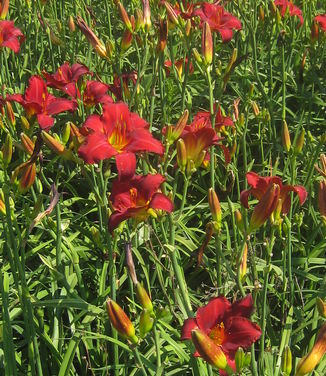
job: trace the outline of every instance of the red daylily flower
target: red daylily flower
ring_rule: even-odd
[[[307,191],[303,186],[299,185],[291,186],[293,185],[283,185],[281,178],[276,176],[262,177],[257,174],[253,172],[249,172],[246,176],[248,183],[250,186],[249,190],[242,191],[240,196],[240,200],[242,204],[245,208],[249,208],[248,201],[249,196],[252,195],[257,199],[260,200],[271,185],[275,184],[280,187],[280,192],[279,197],[282,202],[282,213],[286,214],[290,211],[291,199],[289,193],[292,191],[298,194],[300,205],[304,203],[307,197]]]
[[[207,305],[198,309],[195,318],[190,318],[184,321],[181,333],[181,340],[186,340],[191,339],[191,331],[199,329],[205,333],[216,345],[221,347],[227,359],[229,366],[234,368],[234,360],[235,354],[239,347],[246,349],[253,343],[259,339],[261,335],[261,330],[259,326],[248,319],[253,311],[253,302],[251,294],[246,297],[231,304],[223,295],[216,298],[211,299]],[[197,349],[193,356],[200,356]]]
[[[179,59],[174,62],[174,65],[177,71],[179,79],[181,79],[183,73],[184,63],[184,59]],[[169,76],[170,74],[170,70],[172,66],[172,61],[168,60],[164,62],[165,72],[166,70],[166,75]],[[192,63],[190,61],[189,68],[189,74],[193,74],[194,70],[194,67]],[[188,64],[188,58],[185,59],[185,64]]]
[[[33,76],[29,79],[29,83],[24,95],[19,94],[15,94],[7,97],[7,100],[17,102],[23,106],[29,118],[36,115],[39,124],[42,129],[46,129],[52,127],[54,122],[52,115],[58,114],[67,111],[74,111],[76,107],[76,104],[70,100],[62,98],[57,98],[48,92],[46,84],[40,76]]]
[[[211,117],[210,113],[206,111],[201,111],[203,112],[198,112],[194,117],[193,122],[193,126],[199,128],[197,129],[204,127],[212,127],[211,121]],[[233,126],[233,122],[231,118],[222,115],[222,112],[221,107],[218,107],[215,118],[215,131],[220,132],[222,127],[224,127]]]
[[[275,0],[274,3],[275,5],[280,7],[280,13],[283,18],[288,10],[290,16],[296,16],[299,18],[301,26],[303,24],[303,20],[302,13],[301,9],[294,5],[291,1],[285,0]]]
[[[14,27],[14,22],[12,21],[0,21],[0,48],[6,47],[12,50],[16,53],[18,53],[20,49],[20,46],[24,39],[24,35],[20,29]]]
[[[194,10],[193,15],[195,16],[199,16],[200,20],[200,27],[204,27],[203,26],[206,21],[209,25],[212,31],[216,31],[220,33],[223,42],[227,42],[232,39],[233,33],[232,29],[240,30],[242,29],[242,25],[240,20],[231,14],[226,11],[221,5],[215,4],[211,4],[205,2],[200,5],[200,8]]]
[[[107,94],[106,94],[109,89],[109,85],[96,81],[87,81],[85,91],[84,89],[83,96],[83,101],[85,105],[89,107],[94,106],[100,103],[102,104],[109,103],[113,103],[113,101],[112,97]]]
[[[4,107],[6,103],[5,99],[1,96],[0,97],[0,115],[1,113],[3,117],[5,113],[4,112]]]
[[[82,76],[88,74],[92,74],[87,67],[83,65],[78,63],[74,64],[70,67],[69,63],[65,62],[64,64],[60,66],[56,72],[52,74],[50,74],[44,71],[42,73],[46,80],[47,86],[55,88],[60,90],[72,97],[75,98],[78,96],[79,92],[76,86],[78,79]]]
[[[318,23],[321,29],[325,32],[326,32],[326,14],[321,14],[323,15],[319,15],[314,18],[314,21]]]
[[[88,117],[83,127],[87,134],[85,142],[79,149],[79,154],[85,162],[91,164],[115,156],[119,173],[124,169],[132,171],[135,160],[133,153],[147,151],[163,155],[164,149],[160,141],[156,140],[147,129],[148,123],[136,114],[129,111],[128,106],[124,103],[119,103],[107,103],[103,105],[103,116],[93,115]],[[119,168],[120,164],[124,166]]]
[[[173,209],[173,205],[169,198],[162,194],[159,190],[160,185],[164,182],[164,178],[161,174],[143,176],[135,175],[131,178],[127,176],[121,179],[118,179],[113,182],[111,195],[110,198],[111,204],[114,210],[109,219],[109,229],[111,232],[122,222],[130,218],[134,218],[137,223],[144,221],[151,215],[155,217],[156,215],[156,210],[163,210],[171,213]]]
[[[136,84],[137,80],[137,71],[133,71],[129,73],[123,73],[121,76],[123,84],[123,91],[126,98],[130,97],[129,86],[128,88],[129,81],[132,81],[134,85]],[[114,75],[114,77],[113,84],[109,84],[109,91],[115,95],[117,101],[121,101],[123,98],[121,87],[121,83],[120,79],[118,75]]]

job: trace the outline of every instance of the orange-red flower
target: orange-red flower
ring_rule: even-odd
[[[201,3],[199,8],[195,9],[193,13],[194,16],[199,16],[200,20],[200,26],[203,27],[204,23],[207,22],[212,30],[220,33],[223,42],[227,42],[232,39],[233,33],[233,29],[238,30],[242,30],[242,25],[240,20],[231,14],[226,11],[221,5],[216,4],[212,4],[205,2]]]
[[[280,193],[279,197],[282,201],[282,213],[285,214],[289,213],[291,202],[291,198],[289,194],[292,191],[298,195],[300,204],[301,205],[304,203],[307,197],[307,191],[303,186],[299,185],[283,185],[281,178],[274,176],[266,177],[262,177],[253,172],[250,172],[246,175],[248,183],[251,187],[249,189],[241,192],[240,199],[241,202],[244,207],[249,208],[248,201],[249,196],[252,195],[257,199],[260,200],[271,185],[276,184],[280,187]]]
[[[77,87],[77,83],[80,77],[87,74],[91,74],[88,68],[84,65],[76,63],[71,66],[66,62],[60,66],[56,72],[52,74],[50,74],[45,71],[42,72],[43,76],[45,77],[47,86],[55,88],[60,90],[72,97],[75,98],[77,97],[79,92]]]
[[[253,301],[250,294],[244,298],[235,302],[232,304],[223,296],[211,299],[207,305],[198,309],[195,318],[186,319],[182,327],[181,340],[191,339],[192,331],[199,329],[209,337],[216,345],[222,349],[228,361],[229,366],[234,366],[234,360],[235,354],[239,347],[246,349],[253,343],[259,339],[261,335],[260,327],[248,319],[253,311]],[[194,356],[201,356],[197,347]]]
[[[54,122],[52,115],[58,114],[62,112],[75,110],[77,104],[72,101],[64,98],[57,98],[48,92],[46,84],[40,76],[32,76],[29,80],[29,84],[25,91],[24,95],[19,94],[15,94],[7,97],[7,100],[17,102],[23,106],[27,114],[28,118],[30,118],[34,115],[36,115],[38,123],[42,129],[46,129],[52,127]]]
[[[186,58],[184,62],[184,59],[179,59],[174,62],[174,65],[176,69],[179,78],[181,80],[184,69],[185,64],[188,64],[188,58]],[[169,76],[172,65],[172,61],[168,60],[164,62],[165,72],[166,70],[166,75]],[[189,74],[192,74],[194,71],[194,67],[190,60],[189,67]]]
[[[130,95],[129,89],[128,85],[130,80],[134,85],[135,85],[137,81],[137,71],[133,71],[129,73],[122,73],[121,77],[123,86],[123,91],[124,94],[127,99]],[[121,101],[123,98],[121,86],[121,81],[118,75],[114,75],[114,77],[113,84],[109,84],[109,90],[115,97],[117,101]]]
[[[103,105],[103,112],[102,116],[96,115],[89,116],[83,126],[83,131],[87,134],[85,142],[79,149],[79,154],[86,163],[92,164],[101,160],[108,159],[115,156],[119,175],[124,172],[129,171],[131,176],[134,169],[135,161],[134,153],[146,151],[159,154],[163,154],[164,150],[163,145],[151,135],[148,129],[148,123],[135,113],[129,112],[128,106],[124,103],[107,103]]]
[[[291,2],[293,1],[283,0],[275,0],[274,2],[275,6],[281,7],[280,8],[280,13],[283,18],[285,16],[287,11],[288,11],[290,16],[296,16],[299,18],[301,26],[303,24],[303,20],[302,13],[301,9],[296,6]]]
[[[88,106],[89,107],[94,106],[100,103],[102,104],[109,103],[113,103],[113,98],[106,93],[109,89],[109,85],[96,81],[88,81],[87,80],[85,89],[82,97],[84,105]]]
[[[20,29],[14,27],[14,22],[12,21],[0,21],[0,48],[2,48],[6,47],[12,50],[16,53],[18,53],[20,49],[20,46],[24,39],[24,35]]]
[[[326,14],[320,14],[322,15],[317,15],[314,19],[314,21],[318,23],[321,29],[325,32],[326,32]]]
[[[159,190],[160,185],[164,182],[164,178],[161,174],[151,175],[150,174],[145,176],[134,175],[133,177],[128,176],[118,179],[113,182],[110,200],[114,211],[109,219],[109,230],[112,231],[122,222],[130,218],[134,218],[137,223],[144,221],[151,215],[155,217],[156,215],[156,210],[163,210],[171,213],[173,209],[173,205],[169,198],[162,194]]]

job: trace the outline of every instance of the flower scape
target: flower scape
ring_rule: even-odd
[[[246,0],[106,0],[100,1],[0,0],[0,375],[86,375],[139,376],[176,375],[298,376],[326,374],[326,262],[326,130],[325,126],[326,78],[326,5],[324,1]]]

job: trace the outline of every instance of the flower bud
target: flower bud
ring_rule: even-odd
[[[61,144],[58,140],[53,137],[48,133],[44,131],[42,131],[41,135],[44,142],[49,148],[57,154],[60,155],[64,153],[65,149],[64,145]]]
[[[213,57],[213,41],[210,27],[208,23],[206,22],[205,21],[203,26],[202,33],[202,54],[204,58],[204,61],[206,65],[210,65],[212,63]]]
[[[138,339],[135,334],[135,329],[133,325],[128,317],[121,307],[114,301],[109,298],[106,303],[107,312],[112,325],[122,337],[129,339],[134,344],[138,343]]]
[[[74,23],[74,18],[70,15],[68,19],[68,27],[71,33],[74,33],[76,29],[75,22]]]
[[[253,111],[255,116],[258,117],[260,113],[260,110],[256,102],[254,101],[252,101],[251,104]]]
[[[131,22],[129,18],[128,14],[122,3],[119,0],[118,5],[118,7],[120,14],[122,20],[129,31],[131,32],[133,31]]]
[[[22,116],[20,117],[21,121],[22,125],[21,123],[23,130],[25,130],[26,131],[30,129],[30,125],[29,122],[26,117]]]
[[[70,122],[67,122],[64,127],[62,137],[62,141],[64,145],[69,141],[70,135]]]
[[[187,162],[187,156],[186,147],[183,139],[181,137],[177,142],[177,163],[179,167],[179,168],[183,173],[185,170],[185,169]]]
[[[144,24],[144,18],[143,13],[141,9],[137,8],[135,11],[136,15],[135,20],[135,30],[136,32],[141,29],[143,30],[145,25]]]
[[[259,18],[261,22],[264,22],[265,16],[264,8],[260,5],[259,8]]]
[[[215,342],[202,331],[200,329],[196,329],[191,331],[192,340],[194,344],[196,349],[202,358],[207,362],[217,368],[221,369],[225,369],[227,366],[227,360],[225,355],[222,350],[221,346],[216,345]]]
[[[8,12],[9,6],[9,0],[1,0],[0,3],[0,19],[3,20],[6,18]]]
[[[290,151],[291,145],[291,140],[287,124],[287,123],[284,119],[282,129],[282,143],[284,148],[287,153]]]
[[[5,216],[6,214],[6,209],[3,196],[2,193],[2,189],[0,192],[0,213]]]
[[[198,64],[202,64],[203,62],[202,58],[197,49],[195,48],[193,48],[193,54],[195,59]]]
[[[246,242],[244,245],[242,258],[240,266],[240,277],[242,281],[245,277],[247,272],[247,264],[248,246]]]
[[[13,148],[12,143],[12,138],[10,134],[8,133],[7,133],[4,145],[3,144],[2,151],[3,155],[2,156],[4,166],[7,167],[11,161],[12,157],[12,152]]]
[[[160,37],[159,40],[157,48],[158,51],[163,52],[166,46],[167,42],[168,29],[167,25],[167,21],[160,19],[159,28]]]
[[[290,349],[287,345],[283,351],[281,365],[281,369],[283,373],[284,376],[288,376],[291,374],[292,368],[292,354]]]
[[[316,301],[316,305],[319,313],[323,318],[326,318],[326,304],[321,298],[317,297]]]
[[[143,6],[144,24],[147,31],[150,29],[151,25],[151,15],[149,3],[149,0],[143,0]]]
[[[10,102],[6,102],[7,115],[11,125],[14,127],[16,123],[16,121],[14,113],[12,106]]]
[[[279,185],[275,184],[271,184],[262,197],[259,202],[254,209],[250,220],[249,229],[249,233],[257,229],[262,226],[271,215],[277,206],[278,200],[280,193],[280,189]]]
[[[221,208],[219,200],[217,195],[213,188],[210,188],[208,192],[208,201],[210,209],[213,219],[214,223],[214,227],[217,232],[219,232],[221,228],[222,216]]]
[[[126,262],[130,277],[131,277],[132,281],[135,285],[139,283],[138,282],[134,264],[132,254],[131,242],[129,241],[127,241],[124,246],[125,250],[125,252]]]
[[[179,23],[178,16],[174,9],[171,5],[171,4],[166,1],[165,0],[164,5],[165,6],[168,16],[169,19],[173,24],[178,25]]]
[[[235,220],[238,227],[241,232],[244,233],[244,224],[241,212],[237,209],[234,213],[235,217]]]
[[[295,141],[294,149],[294,153],[297,155],[301,153],[304,145],[305,134],[305,130],[303,128],[298,137]]]
[[[22,133],[20,135],[21,142],[24,149],[29,155],[32,155],[34,150],[35,145],[34,143],[26,134]]]
[[[136,285],[136,294],[141,306],[149,312],[153,312],[153,306],[151,300],[142,284],[138,282]]]
[[[36,174],[36,164],[34,163],[27,163],[20,169],[19,174],[20,176],[18,180],[19,182],[19,190],[23,193],[27,191],[33,184],[35,180]]]
[[[191,28],[192,24],[191,26],[191,21],[189,18],[186,22],[185,29],[185,33],[188,38],[190,36]]]
[[[304,357],[300,361],[297,367],[295,376],[302,376],[313,371],[318,364],[322,358],[326,350],[326,323],[324,323],[319,332],[317,336],[316,342],[310,352]]]
[[[140,336],[143,338],[149,332],[150,332],[153,327],[154,322],[154,318],[152,317],[152,313],[144,309],[141,314],[140,318],[139,325]]]
[[[125,30],[125,31],[122,38],[121,43],[121,50],[124,52],[128,50],[131,45],[132,41],[132,34],[129,30]]]

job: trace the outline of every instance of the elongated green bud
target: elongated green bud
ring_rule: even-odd
[[[139,301],[143,308],[147,310],[149,312],[153,312],[153,306],[150,298],[142,284],[138,282],[136,285],[136,294]]]

